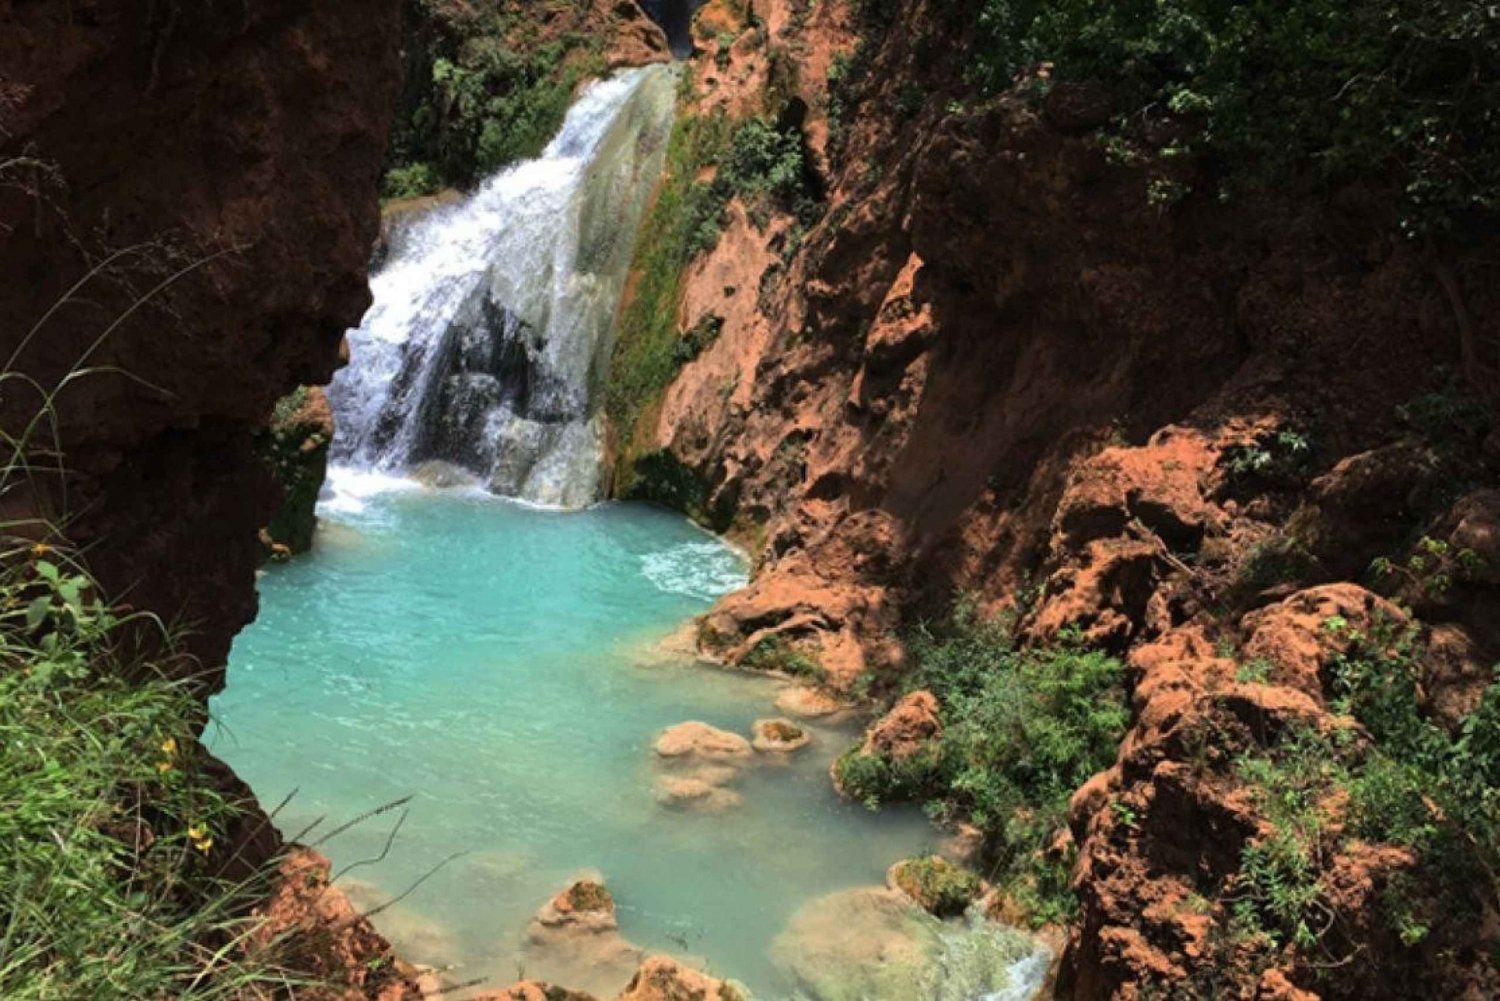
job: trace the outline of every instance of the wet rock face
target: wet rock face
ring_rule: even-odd
[[[304,4],[286,0],[252,0],[231,6],[84,0],[69,4],[11,3],[0,13],[0,152],[7,185],[0,187],[0,269],[10,278],[0,286],[0,349],[7,357],[35,330],[15,364],[48,388],[82,364],[100,371],[75,380],[55,399],[55,421],[69,469],[67,508],[80,517],[69,527],[76,542],[93,546],[94,569],[108,588],[167,618],[183,616],[197,623],[191,649],[209,668],[223,662],[232,634],[253,616],[257,529],[267,523],[276,494],[251,443],[275,401],[299,385],[325,383],[338,363],[339,338],[367,307],[365,268],[378,224],[376,186],[398,77],[398,0]],[[0,424],[13,433],[40,407],[34,394],[8,392],[0,405]],[[98,262],[107,262],[71,302],[46,315]],[[37,485],[54,502],[61,488],[55,480]]]
[[[703,0],[640,0],[640,7],[663,31],[673,56],[680,59],[690,55],[694,48],[691,31],[693,15]],[[621,0],[622,4],[628,4],[628,0]]]
[[[326,475],[330,447],[334,432],[333,416],[322,387],[300,387],[275,406],[269,428],[260,436],[260,449],[281,492],[281,501],[261,536],[262,547],[270,560],[282,560],[311,548],[316,527],[316,502]]]

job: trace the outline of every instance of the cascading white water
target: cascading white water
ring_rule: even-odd
[[[371,279],[374,302],[359,328],[349,332],[351,360],[329,387],[337,426],[332,460],[343,466],[403,473],[434,460],[469,471],[492,491],[541,504],[580,508],[599,499],[604,434],[598,398],[612,346],[612,328],[642,210],[662,170],[674,107],[674,71],[664,65],[627,70],[587,88],[568,113],[560,132],[538,159],[520,163],[489,179],[472,198],[426,215],[393,241],[385,264]]]

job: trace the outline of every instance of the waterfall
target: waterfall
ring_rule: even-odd
[[[426,214],[393,239],[384,264],[371,280],[374,302],[358,329],[349,332],[350,364],[335,376],[329,391],[337,428],[331,459],[341,466],[406,474],[433,462],[465,470],[491,491],[546,505],[581,508],[601,498],[604,431],[599,403],[612,345],[612,329],[643,207],[662,171],[673,112],[675,77],[669,66],[630,69],[588,87],[571,108],[560,131],[539,158],[506,168],[464,201]]]

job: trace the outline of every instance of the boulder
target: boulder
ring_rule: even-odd
[[[788,720],[781,718],[760,719],[754,723],[752,745],[755,751],[766,753],[789,753],[807,746],[811,740],[810,735],[804,730]]]
[[[1408,625],[1408,616],[1392,603],[1353,583],[1335,583],[1300,591],[1281,602],[1245,616],[1241,626],[1244,634],[1243,657],[1248,662],[1260,661],[1269,666],[1268,682],[1298,690],[1322,704],[1325,680],[1322,674],[1334,656],[1349,652],[1355,642],[1366,642],[1381,629],[1397,630]]]
[[[928,912],[938,917],[952,917],[962,914],[983,891],[983,881],[972,872],[940,856],[929,856],[898,861],[887,870],[886,885],[893,891],[902,893]]]
[[[536,924],[548,928],[569,928],[592,933],[611,931],[618,929],[613,896],[600,880],[588,876],[574,881],[539,910],[533,919]]]
[[[899,761],[911,758],[941,736],[942,727],[938,714],[938,701],[930,691],[918,690],[905,696],[867,731],[861,750],[861,754],[880,754]]]
[[[782,688],[775,700],[775,707],[783,713],[805,719],[812,719],[830,717],[848,711],[848,705],[834,694],[825,689],[799,685]]]
[[[617,1001],[749,1001],[748,992],[730,982],[721,981],[686,966],[670,957],[657,955],[646,958]]]
[[[668,728],[659,735],[654,746],[657,756],[670,759],[689,759],[697,761],[734,761],[748,758],[752,753],[751,743],[742,736],[696,721],[688,721]]]
[[[743,805],[743,798],[738,792],[700,777],[692,776],[669,776],[661,779],[656,786],[656,801],[663,806],[675,809],[689,809],[702,812],[717,813]]]

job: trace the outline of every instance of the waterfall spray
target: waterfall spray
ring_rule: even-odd
[[[600,499],[604,430],[599,401],[612,343],[612,329],[640,217],[662,170],[674,107],[674,71],[664,65],[627,70],[589,87],[571,108],[559,133],[539,158],[507,168],[467,200],[425,216],[394,241],[385,264],[370,282],[375,301],[359,328],[350,332],[351,364],[336,376],[330,388],[337,429],[332,455],[336,465],[404,474],[433,461],[466,471],[491,491],[542,504],[579,508]]]

